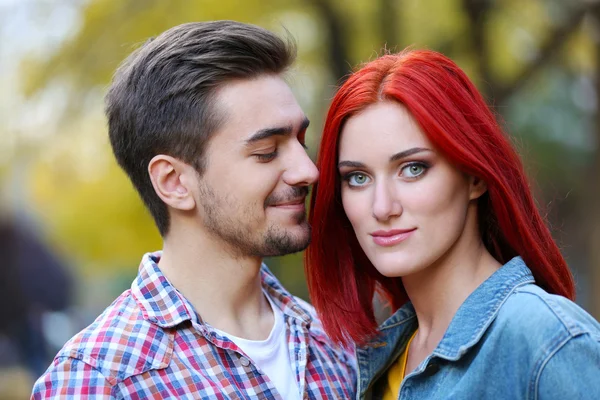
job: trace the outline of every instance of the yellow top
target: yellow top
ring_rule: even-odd
[[[416,330],[408,341],[405,349],[395,362],[389,367],[387,374],[387,382],[382,400],[395,400],[398,398],[400,387],[405,375],[408,352],[411,343],[416,334]]]

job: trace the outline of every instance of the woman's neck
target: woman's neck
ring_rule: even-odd
[[[433,351],[444,335],[452,319],[461,305],[472,292],[501,266],[499,262],[494,259],[480,241],[479,245],[457,246],[434,264],[417,273],[402,278],[403,284],[416,312],[419,326],[419,331],[413,342],[413,346],[420,348],[428,354]]]

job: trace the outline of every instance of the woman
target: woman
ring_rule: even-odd
[[[600,398],[600,324],[571,301],[574,297],[574,285],[569,269],[535,205],[520,160],[475,87],[455,63],[434,51],[408,51],[395,55],[387,55],[369,63],[349,77],[336,94],[327,117],[318,158],[320,180],[313,190],[309,221],[313,227],[313,239],[305,260],[311,297],[330,336],[345,344],[356,342],[359,373],[358,398],[411,399],[477,399],[500,398],[555,399]],[[372,299],[376,291],[386,297],[395,313],[377,328]]]

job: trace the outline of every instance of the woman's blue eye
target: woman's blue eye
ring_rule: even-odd
[[[356,173],[349,175],[347,179],[350,186],[361,186],[367,184],[370,180],[370,179],[367,175],[360,173]]]
[[[416,178],[423,174],[426,170],[427,166],[423,164],[419,163],[412,163],[402,168],[402,175],[406,177],[407,178]]]

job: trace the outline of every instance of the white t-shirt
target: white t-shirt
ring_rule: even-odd
[[[295,374],[292,368],[290,361],[287,339],[284,324],[283,312],[277,307],[273,303],[269,296],[265,293],[273,311],[274,317],[274,325],[267,339],[263,340],[249,340],[237,337],[222,331],[215,329],[220,334],[227,337],[246,353],[260,370],[266,374],[279,392],[283,399],[297,400],[301,400],[299,389]]]

